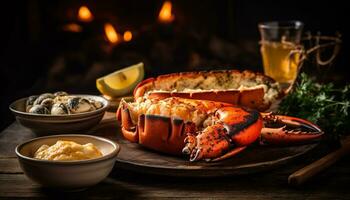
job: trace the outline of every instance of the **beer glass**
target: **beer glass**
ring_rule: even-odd
[[[260,49],[262,56],[264,70],[265,74],[273,78],[277,81],[281,83],[285,83],[290,84],[297,78],[298,68],[302,58],[303,47],[301,43],[302,31],[303,27],[303,23],[299,21],[288,21],[282,22],[276,21],[267,22],[259,23],[258,27],[261,35],[260,45]]]

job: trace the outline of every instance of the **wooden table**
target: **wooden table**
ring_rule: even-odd
[[[30,181],[23,173],[18,164],[14,151],[16,145],[35,136],[31,131],[14,122],[10,126],[0,133],[0,199],[17,198],[21,199],[28,198],[89,198],[97,199],[120,198],[124,199],[147,198],[151,199],[160,198],[200,198],[223,199],[229,198],[244,199],[344,199],[350,199],[350,160],[350,156],[345,158],[307,183],[302,186],[296,187],[292,187],[287,184],[287,179],[289,175],[298,169],[315,160],[326,153],[324,149],[317,149],[292,164],[267,172],[245,176],[233,177],[211,178],[185,178],[161,176],[154,176],[120,170],[115,168],[108,178],[101,183],[84,191],[69,193],[65,193],[40,187],[39,185]],[[110,113],[106,117],[112,117],[115,115]]]

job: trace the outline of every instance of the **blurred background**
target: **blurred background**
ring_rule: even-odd
[[[333,64],[320,71],[311,64],[311,72],[323,74],[324,78],[337,84],[349,83],[349,57],[348,8],[346,1],[303,1],[299,0],[287,1],[255,1],[249,0],[193,1],[179,0],[175,1],[153,0],[142,1],[138,0],[123,1],[119,0],[80,1],[76,0],[48,1],[33,0],[23,1],[19,0],[3,2],[1,16],[1,58],[0,63],[2,92],[1,99],[1,130],[13,122],[14,118],[8,109],[8,105],[16,99],[33,94],[62,90],[72,93],[85,93],[98,94],[95,84],[96,78],[140,61],[145,62],[146,77],[172,72],[220,69],[247,69],[263,72],[258,42],[260,37],[257,27],[258,22],[276,20],[299,20],[305,23],[304,31],[309,31],[313,34],[334,35],[338,32],[342,34],[343,43],[340,54]]]

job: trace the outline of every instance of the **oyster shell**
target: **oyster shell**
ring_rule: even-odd
[[[54,103],[62,103],[67,104],[68,100],[73,97],[67,96],[56,96],[54,99]]]
[[[87,112],[93,110],[95,110],[94,106],[90,103],[87,99],[79,97],[73,97],[69,99],[68,100],[67,105],[71,112],[72,113],[76,113]]]
[[[35,105],[33,106],[29,109],[29,113],[42,114],[50,114],[50,112],[45,106],[41,105]]]
[[[54,115],[65,115],[70,114],[70,112],[66,105],[63,103],[57,103],[53,104],[53,105],[51,109],[51,114]]]
[[[29,97],[28,98],[26,101],[26,112],[30,112],[28,111],[33,107],[34,103],[34,102],[38,97],[38,95],[34,95]]]
[[[34,102],[33,105],[40,105],[42,101],[48,98],[54,99],[56,97],[51,93],[43,93],[45,94],[41,94]]]
[[[103,105],[102,102],[96,101],[92,99],[89,99],[90,104],[94,106],[95,110],[100,108],[104,106]]]
[[[49,110],[51,110],[53,103],[54,105],[54,100],[51,98],[47,98],[43,100],[40,104],[40,105],[44,106]]]

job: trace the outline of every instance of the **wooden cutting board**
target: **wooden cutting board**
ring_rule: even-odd
[[[171,156],[153,151],[142,147],[135,143],[131,143],[123,138],[121,134],[119,123],[116,121],[114,113],[107,113],[105,117],[98,127],[94,129],[91,133],[92,134],[109,138],[117,142],[122,147],[117,159],[115,167],[142,173],[175,176],[202,177],[212,177],[232,175],[238,175],[249,174],[276,168],[294,160],[315,148],[318,144],[312,144],[299,146],[285,147],[277,147],[253,145],[234,157],[218,162],[209,163],[204,161],[191,163],[186,156],[180,157]]]

